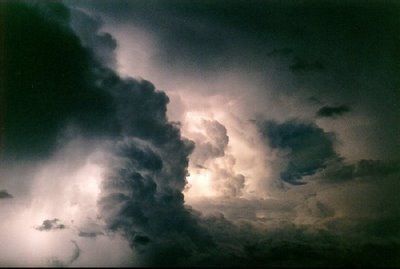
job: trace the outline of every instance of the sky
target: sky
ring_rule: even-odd
[[[400,4],[396,1],[272,1],[206,0],[26,1],[0,1],[0,239],[0,266],[100,267],[155,266],[275,266],[279,267],[326,266],[400,266],[400,104]]]

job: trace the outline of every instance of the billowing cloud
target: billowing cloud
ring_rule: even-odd
[[[239,197],[243,194],[246,178],[241,172],[236,170],[237,160],[232,152],[230,138],[228,135],[226,127],[217,120],[205,119],[198,121],[192,120],[193,127],[189,128],[190,134],[195,144],[194,150],[190,157],[189,169],[193,172],[190,176],[190,182],[186,189],[189,197],[193,194],[195,196],[207,195],[228,196]]]
[[[115,156],[110,159],[109,176],[104,180],[102,198],[100,202],[101,214],[110,230],[122,230],[133,247],[137,243],[144,245],[139,233],[144,233],[156,247],[150,249],[145,254],[155,259],[147,260],[157,264],[162,261],[161,253],[157,253],[157,249],[165,249],[171,237],[176,234],[184,234],[197,245],[211,240],[200,235],[203,233],[196,223],[195,217],[185,207],[182,193],[186,180],[188,157],[193,147],[191,142],[181,138],[178,127],[167,121],[166,110],[168,98],[163,92],[157,91],[151,83],[145,80],[123,79],[110,69],[104,67],[95,60],[68,26],[69,10],[59,3],[41,4],[5,3],[7,22],[6,48],[7,50],[6,69],[10,74],[7,78],[6,99],[8,103],[5,122],[5,157],[13,156],[25,158],[33,154],[48,157],[57,144],[61,135],[72,128],[71,137],[66,136],[66,140],[74,139],[74,135],[85,136],[89,139],[113,139],[109,147]],[[64,229],[66,225],[59,223],[59,219],[48,219],[35,229],[42,231]],[[17,16],[19,12],[25,14],[20,21]],[[179,257],[170,257],[172,262]],[[86,45],[95,41],[89,40]],[[19,48],[13,44],[21,44]]]
[[[117,53],[121,71],[150,79],[168,92],[174,104],[172,92],[184,100],[188,94],[204,107],[207,102],[199,97],[207,95],[206,101],[220,94],[235,100],[235,109],[241,106],[240,116],[249,113],[262,114],[266,117],[282,121],[295,117],[310,119],[320,107],[313,107],[307,100],[313,96],[325,104],[352,104],[352,109],[356,112],[335,124],[334,131],[343,137],[343,148],[349,148],[357,144],[358,151],[341,151],[345,157],[382,159],[389,156],[398,158],[397,125],[399,110],[395,100],[399,100],[399,67],[397,54],[399,43],[397,39],[399,26],[395,19],[399,6],[397,2],[391,1],[383,3],[363,3],[355,1],[345,4],[334,1],[282,3],[259,1],[244,2],[235,0],[227,6],[224,2],[212,3],[188,3],[180,1],[155,1],[146,4],[121,0],[111,4],[106,1],[68,2],[74,6],[79,6],[101,15],[106,22],[106,29],[114,33],[119,42]],[[320,126],[329,129],[331,123],[318,122]],[[189,109],[193,109],[193,104],[184,102]],[[274,57],[277,53],[284,57]],[[393,126],[392,130],[384,126]],[[367,136],[360,135],[367,132]]]
[[[273,148],[283,151],[284,158],[288,161],[286,167],[280,174],[282,180],[292,184],[304,184],[299,180],[304,176],[315,174],[319,169],[325,168],[328,161],[338,157],[333,148],[334,140],[333,134],[327,133],[314,124],[291,121],[280,123],[272,121],[268,121],[261,124],[260,131],[264,135],[267,142]]]
[[[229,142],[229,137],[228,137],[226,128],[222,124],[217,121],[203,120],[201,123],[201,128],[204,129],[205,134],[204,134],[207,138],[203,137],[202,136],[196,144],[196,150],[192,158],[196,163],[198,165],[204,165],[207,159],[212,158],[224,157],[226,148]]]
[[[326,2],[278,3],[265,1],[221,3],[166,1],[139,2],[66,1],[70,8],[58,2],[1,2],[1,11],[4,18],[5,78],[1,155],[0,172],[3,197],[13,193],[12,203],[0,203],[0,235],[6,248],[0,249],[0,265],[106,266],[215,265],[293,266],[354,265],[398,265],[400,200],[398,194],[399,174],[397,138],[398,92],[397,36],[396,3],[348,3]],[[340,118],[350,107],[328,104],[351,104],[351,112]]]
[[[7,104],[4,111],[4,126],[2,134],[4,142],[2,157],[13,158],[41,157],[49,155],[56,146],[57,139],[61,134],[61,130],[69,125],[77,124],[83,133],[92,134],[105,134],[112,131],[115,126],[107,117],[112,117],[113,103],[109,102],[110,94],[96,86],[93,75],[92,61],[87,50],[82,47],[78,38],[68,26],[69,11],[59,3],[34,3],[27,5],[20,2],[4,2],[1,7],[5,17],[4,48],[6,52],[4,58],[5,82],[4,100]]]
[[[109,229],[122,232],[128,239],[132,247],[139,249],[142,256],[142,263],[158,265],[165,263],[165,251],[171,251],[168,256],[168,263],[172,264],[179,263],[187,257],[178,250],[185,249],[187,255],[191,255],[192,247],[188,248],[187,244],[200,249],[212,243],[211,239],[203,229],[198,225],[196,215],[192,214],[190,210],[185,207],[182,193],[185,183],[186,168],[188,163],[187,156],[191,149],[191,144],[187,144],[176,136],[176,140],[168,140],[164,143],[158,144],[159,148],[152,144],[141,139],[128,139],[117,144],[115,159],[110,165],[111,169],[103,185],[103,196],[100,201],[100,206]],[[174,154],[175,158],[171,159],[170,155]],[[160,137],[155,137],[158,142]],[[185,238],[182,242],[179,238]],[[182,154],[180,158],[178,154]]]

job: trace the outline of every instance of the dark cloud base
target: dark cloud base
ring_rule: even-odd
[[[12,196],[10,193],[9,194],[7,190],[0,190],[0,199],[9,199],[13,198],[13,194]]]
[[[342,115],[351,111],[350,107],[346,105],[341,105],[339,106],[324,106],[322,107],[318,110],[316,115],[319,117],[337,117]]]
[[[46,220],[44,220],[42,224],[42,225],[35,227],[36,230],[41,231],[61,230],[66,229],[66,226],[60,222],[60,220],[56,218],[52,219]]]

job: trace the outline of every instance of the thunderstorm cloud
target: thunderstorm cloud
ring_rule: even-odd
[[[62,1],[1,1],[0,6],[0,261],[0,266],[35,267],[208,266],[381,266],[396,267],[400,265],[400,195],[400,123],[400,42],[399,3],[395,1],[376,2],[300,1],[151,1],[92,1],[66,0]]]

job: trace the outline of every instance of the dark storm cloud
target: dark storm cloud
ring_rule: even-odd
[[[138,244],[145,245],[149,243],[151,241],[149,237],[141,235],[136,235],[134,238],[134,242]]]
[[[376,227],[377,223],[369,221],[358,225],[347,225],[343,230],[348,229],[348,233],[342,234],[334,229],[318,229],[308,226],[298,226],[291,223],[282,223],[275,228],[261,230],[248,221],[234,223],[228,220],[221,214],[203,218],[203,224],[218,244],[200,257],[191,261],[190,265],[205,266],[271,266],[275,267],[323,266],[328,264],[332,266],[350,266],[363,265],[367,266],[390,265],[399,265],[397,256],[399,245],[395,240],[387,240],[382,234],[377,237],[376,230],[383,230]]]
[[[338,106],[324,106],[319,109],[316,114],[319,117],[335,117],[340,116],[346,113],[350,112],[350,107],[346,105],[340,105]]]
[[[66,226],[60,222],[60,220],[56,218],[55,218],[51,220],[50,219],[46,220],[43,221],[42,225],[35,227],[36,230],[41,231],[59,230],[62,230],[66,228]]]
[[[292,120],[282,123],[278,123],[274,121],[266,121],[258,125],[261,132],[264,138],[271,148],[282,151],[282,159],[288,163],[283,169],[280,174],[281,179],[289,183],[297,185],[306,184],[301,179],[305,176],[317,175],[323,180],[334,181],[338,182],[355,179],[361,179],[365,180],[369,179],[378,180],[393,175],[398,175],[400,171],[400,163],[396,161],[373,160],[361,159],[349,164],[334,150],[334,144],[336,140],[334,133],[327,133],[313,123],[306,123]]]
[[[2,97],[2,101],[5,105],[2,110],[4,124],[2,133],[3,139],[2,156],[8,159],[17,158],[34,158],[46,156],[54,149],[57,137],[62,129],[69,124],[77,124],[83,133],[99,135],[112,132],[111,127],[115,127],[112,119],[113,104],[110,100],[110,94],[95,85],[95,77],[93,73],[90,52],[82,47],[80,41],[68,26],[69,10],[57,2],[46,3],[34,2],[26,5],[21,2],[6,1],[1,3],[1,11],[4,18],[4,49],[4,89]]]
[[[108,230],[121,232],[136,250],[140,265],[243,265],[276,266],[323,265],[398,265],[398,241],[384,238],[378,232],[387,229],[393,231],[396,222],[368,223],[343,238],[332,229],[327,231],[282,224],[278,229],[266,232],[255,229],[249,220],[235,224],[221,216],[204,218],[184,204],[183,190],[187,173],[188,157],[194,145],[181,137],[178,126],[169,122],[166,116],[168,97],[149,82],[120,78],[115,72],[104,67],[93,59],[96,55],[84,48],[68,26],[68,10],[56,3],[37,6],[14,3],[6,5],[7,23],[6,44],[6,90],[5,139],[6,153],[20,156],[46,154],[53,150],[58,133],[70,122],[78,125],[82,134],[112,138],[115,147],[111,146],[113,155],[106,179],[103,183],[99,205]],[[184,9],[188,18],[203,18],[205,14],[210,14],[209,18],[243,29],[261,33],[261,37],[266,39],[270,30],[276,37],[301,36],[315,30],[306,28],[308,20],[315,21],[330,29],[329,35],[345,33],[350,38],[364,37],[376,32],[364,27],[347,28],[353,23],[354,10],[343,8],[347,15],[343,17],[341,10],[331,14],[331,10],[317,7],[309,9],[303,7],[299,10],[290,5],[271,4],[271,9],[259,9],[252,3],[249,7],[241,2],[233,2],[237,8],[229,8],[219,2],[194,3],[188,11],[188,4],[179,1],[175,7],[165,2],[157,2],[162,6],[176,12],[178,20]],[[281,123],[266,121],[260,130],[271,147],[285,153],[288,163],[281,175],[282,179],[292,184],[301,184],[300,180],[303,176],[315,174],[326,166],[326,162],[339,157],[333,150],[333,137],[314,124],[292,121]],[[170,52],[183,51],[185,61],[198,57],[193,63],[213,64],[210,59],[221,52],[229,39],[218,38],[214,47],[210,28],[197,38],[193,52],[189,45],[184,51],[180,47],[192,43],[190,36],[197,35],[196,28],[183,29],[182,37],[174,38],[178,23],[166,23],[164,41]],[[399,169],[378,161],[360,161],[356,166],[344,169],[351,177],[397,173]],[[164,9],[153,9],[153,2],[136,2],[98,3],[133,18],[142,11],[153,11],[144,14],[163,15]],[[325,218],[333,217],[334,211],[322,202],[315,201],[316,215]],[[56,219],[44,221],[37,229],[43,231],[66,228]],[[82,255],[79,246],[74,242],[74,251],[68,262],[57,261],[54,265],[68,266]],[[337,21],[343,20],[345,31],[338,31],[323,19],[333,17]],[[222,128],[217,128],[221,148],[226,149],[226,138]],[[174,16],[150,16],[157,24]],[[100,42],[111,43],[104,51],[112,49],[112,38],[107,36]],[[131,13],[131,5],[138,6],[138,13]],[[80,236],[92,237],[93,233],[84,231]],[[375,19],[376,10],[368,9]],[[288,23],[276,27],[283,20]],[[178,59],[172,52],[169,57]],[[299,20],[287,20],[288,16]],[[352,52],[351,43],[346,43]],[[205,50],[207,44],[213,48]]]
[[[161,65],[180,70],[211,74],[236,64],[247,71],[248,61],[264,72],[265,63],[285,57],[274,57],[287,52],[274,52],[273,48],[291,47],[283,62],[285,73],[278,79],[279,91],[298,96],[315,96],[316,100],[326,100],[326,96],[333,98],[334,102],[343,103],[358,100],[367,112],[379,116],[383,107],[388,112],[383,118],[383,126],[397,126],[397,107],[387,99],[398,100],[398,56],[398,37],[397,5],[390,2],[379,4],[371,2],[365,5],[355,2],[344,3],[330,2],[319,3],[310,1],[301,3],[256,1],[250,2],[233,1],[228,4],[221,2],[194,2],[170,1],[138,2],[119,1],[113,2],[93,2],[93,8],[112,16],[112,20],[138,27],[154,35],[161,50],[155,57]],[[124,160],[115,164],[104,190],[110,192],[102,201],[103,211],[107,212],[110,229],[120,229],[149,264],[158,264],[161,260],[166,264],[216,265],[269,265],[273,266],[326,265],[388,265],[399,264],[396,255],[399,245],[384,237],[376,238],[371,236],[375,232],[367,232],[378,228],[369,221],[343,236],[335,229],[317,230],[310,226],[282,225],[274,231],[260,232],[244,220],[241,224],[234,223],[221,216],[212,218],[198,218],[195,214],[189,215],[182,208],[181,186],[183,182],[181,176],[175,183],[158,181],[168,168],[170,159],[163,156],[163,151],[153,145],[163,145],[163,140],[143,130],[135,123],[141,123],[140,119],[132,119],[132,126],[125,129],[125,134],[140,133],[140,140],[127,140],[122,146],[125,150],[117,150],[115,154]],[[283,179],[292,184],[302,184],[301,177],[321,174],[330,167],[328,163],[335,161],[342,167],[346,166],[333,149],[334,137],[315,124],[292,121],[281,123],[270,121],[271,133],[262,128],[265,137],[272,147],[282,152],[288,163],[281,175]],[[336,211],[329,205],[316,199],[307,206],[312,214],[323,219],[334,218]],[[139,103],[132,107],[119,108],[120,117],[129,124],[128,115],[136,113],[147,113],[155,122],[140,124],[159,130],[157,122],[162,123],[164,119],[149,112],[134,112]],[[381,148],[392,150],[397,132],[384,130],[387,143]],[[214,244],[205,242],[206,248],[200,248],[196,238],[199,233],[212,237]],[[126,158],[130,152],[145,159],[161,160],[162,165],[157,165],[158,161],[150,161],[146,164]],[[148,244],[142,244],[136,240],[140,235],[149,239]],[[360,175],[372,167],[381,166],[373,164],[359,170]],[[286,89],[284,82],[292,79],[294,86]],[[354,178],[357,163],[350,171],[350,178]],[[169,189],[176,183],[180,186],[173,193]],[[183,227],[179,231],[167,223]],[[389,173],[389,168],[375,168]],[[171,192],[169,200],[163,196]],[[91,2],[82,3],[90,8]],[[158,96],[159,102],[163,105],[162,97]],[[205,229],[191,228],[199,225]],[[160,207],[170,208],[163,212]],[[249,212],[254,218],[255,212]]]
[[[285,157],[287,161],[287,166],[280,174],[281,179],[292,184],[305,184],[299,180],[304,176],[315,174],[319,170],[326,167],[326,163],[330,160],[338,157],[333,148],[335,139],[332,133],[327,133],[313,123],[304,123],[293,120],[281,123],[273,121],[267,121],[259,125],[260,130],[266,141],[272,148],[285,151]]]
[[[103,193],[100,205],[103,215],[110,230],[122,232],[130,242],[131,246],[140,252],[139,263],[156,265],[165,263],[176,264],[187,258],[179,251],[188,245],[190,250],[187,255],[191,254],[191,248],[202,248],[211,244],[211,240],[198,224],[195,216],[185,207],[182,191],[186,183],[188,156],[193,148],[193,143],[182,139],[178,127],[167,121],[166,114],[167,96],[163,93],[155,90],[154,86],[148,81],[121,80],[114,75],[103,81],[104,86],[112,90],[118,103],[117,116],[122,123],[122,132],[126,138],[119,141],[114,151],[116,162],[110,164],[109,174],[103,184]],[[148,238],[150,242],[146,243],[141,236]],[[169,252],[167,262],[164,254]]]
[[[391,162],[379,160],[366,160],[362,159],[352,164],[346,164],[341,161],[335,162],[329,165],[325,171],[323,171],[322,176],[324,179],[336,181],[341,181],[355,179],[359,179],[366,180],[371,179],[380,181],[383,178],[394,175],[399,175],[400,171],[400,164],[397,162]]]
[[[115,55],[114,51],[117,47],[117,42],[110,34],[105,32],[101,32],[101,27],[104,25],[100,17],[91,16],[80,9],[74,8],[76,9],[71,9],[71,17],[70,22],[71,26],[74,31],[80,38],[82,42],[83,46],[96,49],[92,51],[97,59],[104,64],[111,67],[115,67]]]
[[[0,199],[9,199],[13,198],[13,194],[12,196],[10,193],[9,194],[7,190],[0,190]]]
[[[7,157],[14,154],[19,157],[27,157],[50,153],[53,149],[58,135],[71,123],[77,130],[78,134],[90,137],[106,137],[113,140],[116,147],[111,149],[115,156],[110,159],[109,176],[104,180],[100,203],[101,214],[105,221],[109,230],[122,232],[134,248],[140,250],[140,264],[161,264],[165,262],[165,253],[169,253],[167,263],[173,265],[186,257],[182,253],[190,254],[212,244],[212,240],[198,224],[197,215],[185,207],[182,191],[186,183],[188,157],[193,149],[193,143],[182,138],[177,125],[169,122],[166,115],[168,99],[165,93],[156,90],[153,84],[146,80],[122,79],[113,71],[99,63],[98,59],[104,59],[82,46],[81,41],[69,27],[69,11],[59,3],[24,4],[17,2],[2,3],[7,17],[6,34],[6,85],[5,100],[7,104],[5,123],[5,142]],[[41,226],[35,228],[40,231],[48,231],[66,228],[56,219],[44,221]],[[83,42],[92,45],[98,41],[86,38]],[[91,27],[95,31],[98,27],[95,21]],[[93,235],[81,233],[81,237]]]
[[[188,153],[191,149],[191,145],[186,145],[178,136],[160,145],[156,153],[151,144],[143,140],[135,139],[121,142],[116,150],[116,155],[118,159],[103,184],[104,195],[100,202],[103,214],[109,229],[122,231],[129,241],[132,247],[136,248],[141,254],[140,259],[141,264],[179,264],[193,254],[194,249],[202,249],[212,245],[211,239],[198,223],[198,217],[185,207],[182,193],[185,183],[185,177]],[[181,157],[186,164],[175,163]],[[154,141],[159,141],[158,136]],[[138,158],[132,156],[142,156]]]
[[[380,157],[384,155],[399,159],[400,145],[397,141],[400,126],[398,122],[400,111],[396,102],[400,99],[400,39],[400,25],[397,19],[400,8],[398,1],[345,1],[235,1],[171,1],[107,1],[69,2],[100,13],[111,19],[111,24],[137,27],[154,36],[155,42],[160,49],[153,57],[159,65],[186,73],[214,76],[220,72],[238,69],[240,73],[256,73],[265,78],[269,90],[296,97],[313,96],[320,99],[341,103],[355,103],[360,113],[374,117],[375,121],[370,123],[369,131],[371,138],[366,146],[374,149]],[[271,57],[279,54],[286,57]],[[261,88],[260,95],[265,91]]]
[[[358,177],[379,176],[386,176],[394,173],[398,173],[400,171],[400,167],[398,163],[392,162],[385,162],[378,160],[360,160],[356,165],[354,171],[354,175]]]
[[[336,50],[353,49],[367,44],[356,44],[362,40],[382,35],[389,39],[395,39],[389,31],[396,31],[394,18],[398,7],[394,1],[361,3],[356,1],[341,3],[334,1],[326,1],[322,2],[310,1],[297,2],[289,1],[247,1],[235,0],[228,3],[224,1],[149,1],[90,1],[83,3],[76,1],[69,1],[70,3],[87,7],[111,16],[113,20],[138,26],[156,34],[163,49],[162,56],[169,64],[184,61],[187,67],[204,66],[220,66],[223,59],[228,59],[243,48],[253,49],[250,44],[256,45],[259,59],[272,53],[293,53],[299,57],[313,52],[318,55],[330,50],[325,45]],[[282,49],[271,49],[270,44],[280,44]],[[375,31],[382,27],[389,30],[385,33]],[[335,45],[340,41],[346,42],[339,46]],[[249,56],[248,52],[242,52]]]

